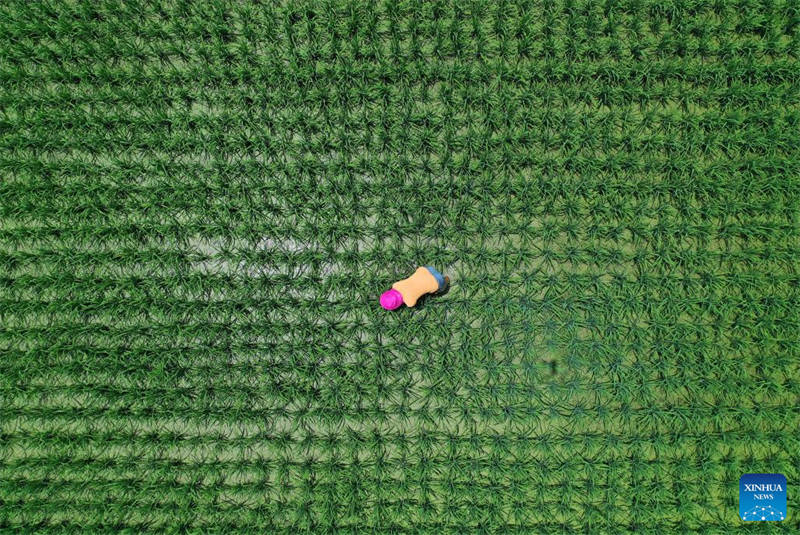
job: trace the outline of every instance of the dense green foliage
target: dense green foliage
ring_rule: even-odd
[[[0,531],[86,531],[490,533],[739,532],[737,482],[744,472],[782,472],[789,480],[789,519],[778,525],[749,525],[748,529],[790,533],[800,528],[800,273],[800,6],[794,1],[689,0],[353,3],[343,0],[284,5],[211,2],[7,2],[0,5]],[[436,266],[454,280],[449,293],[389,314],[378,307],[379,294],[422,263]]]

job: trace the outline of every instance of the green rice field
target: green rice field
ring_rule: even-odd
[[[10,1],[0,4],[0,533],[191,533],[582,534],[796,533],[800,527],[800,4],[794,0],[254,1]],[[788,518],[782,522],[743,522],[739,516],[739,477],[746,473],[783,473],[788,481]],[[452,280],[449,291],[389,313],[378,305],[379,294],[423,264],[434,266]]]

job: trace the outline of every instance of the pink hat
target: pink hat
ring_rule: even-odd
[[[387,310],[393,310],[399,307],[403,304],[403,298],[402,294],[398,291],[394,289],[390,289],[383,293],[380,297],[380,303],[383,308]]]

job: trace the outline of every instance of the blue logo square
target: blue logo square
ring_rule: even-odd
[[[739,510],[740,518],[744,521],[783,521],[787,516],[787,480],[783,474],[745,474],[740,477],[739,488]]]

